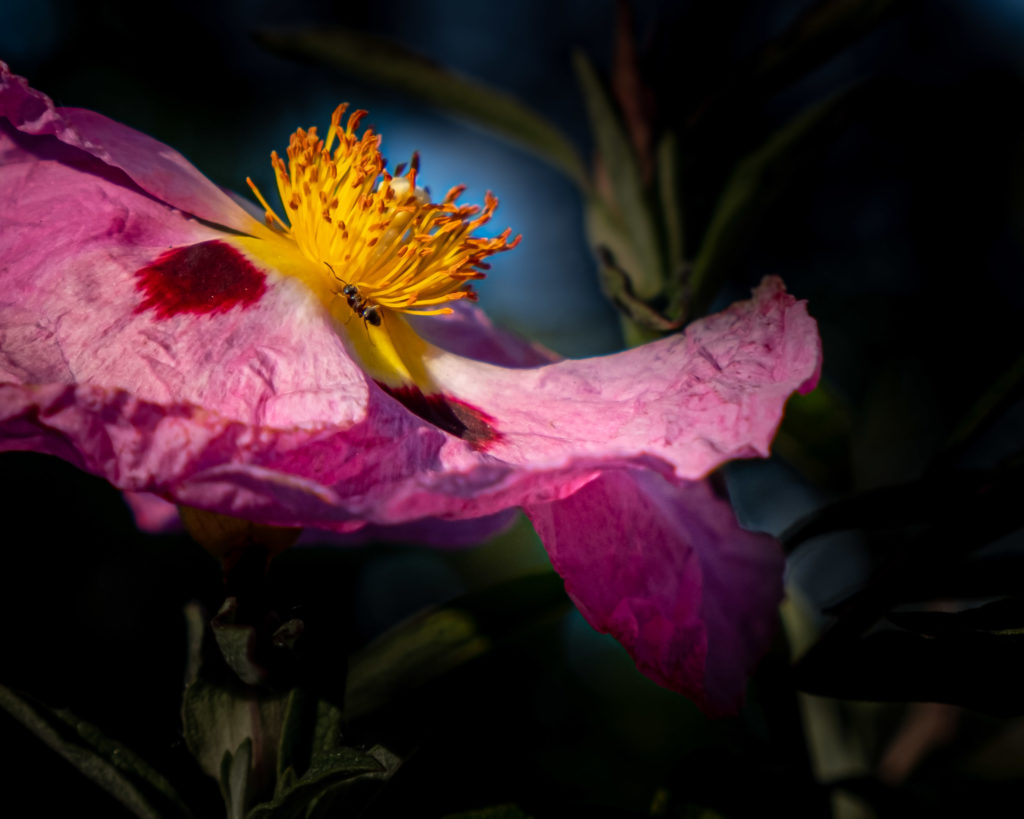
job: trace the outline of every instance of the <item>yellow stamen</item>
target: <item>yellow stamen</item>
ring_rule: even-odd
[[[392,176],[379,151],[380,138],[369,129],[358,137],[355,132],[365,111],[353,111],[343,128],[341,121],[347,106],[341,105],[334,111],[326,137],[321,140],[315,127],[293,133],[287,152],[287,164],[274,152],[271,157],[285,220],[279,216],[250,179],[246,179],[265,212],[268,226],[294,241],[301,253],[328,279],[328,290],[339,296],[346,285],[354,285],[364,305],[410,314],[431,315],[452,312],[442,304],[462,298],[476,299],[469,280],[484,278],[485,258],[518,245],[521,236],[511,240],[509,230],[494,238],[471,237],[470,233],[490,220],[499,202],[488,191],[483,208],[455,204],[464,186],[453,187],[441,202],[432,204],[424,191],[416,186],[420,158],[415,153],[405,175]]]

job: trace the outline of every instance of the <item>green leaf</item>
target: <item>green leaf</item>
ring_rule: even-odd
[[[769,138],[767,142],[739,162],[719,196],[716,207],[698,253],[693,262],[688,286],[692,297],[691,314],[697,317],[705,312],[731,268],[741,257],[748,240],[761,219],[795,177],[797,169],[827,143],[826,138],[851,103],[853,96],[848,91],[811,107],[785,125]]]
[[[0,705],[31,732],[86,776],[109,793],[134,814],[145,819],[186,819],[193,816],[166,779],[131,750],[106,736],[97,728],[63,709],[51,709],[27,696],[19,694],[0,684]]]
[[[346,695],[346,714],[353,719],[387,704],[402,690],[416,687],[486,653],[491,647],[490,640],[481,632],[471,615],[461,611],[443,609],[418,615],[386,633],[351,658]]]
[[[278,794],[282,789],[282,780],[289,776],[295,777],[308,771],[313,762],[340,749],[348,747],[342,742],[342,709],[327,700],[317,698],[304,689],[296,688],[290,692],[285,712],[278,755]]]
[[[341,741],[343,718],[342,709],[332,703],[325,700],[318,700],[316,709],[312,748],[314,757],[329,754],[340,748],[344,747]]]
[[[684,213],[680,196],[682,189],[678,158],[678,141],[674,133],[668,131],[660,139],[656,152],[657,189],[663,232],[666,244],[666,270],[668,274],[666,285],[666,294],[670,306],[666,311],[669,315],[678,316],[682,314],[685,295],[683,291],[686,270]]]
[[[277,781],[275,793],[280,793],[282,788],[291,787],[287,780],[297,778],[297,772],[307,771],[314,753],[313,736],[317,720],[319,701],[305,689],[295,688],[289,693],[285,707],[277,758]]]
[[[599,246],[597,253],[601,286],[605,295],[627,319],[639,328],[649,332],[646,338],[642,337],[634,340],[626,339],[630,346],[636,346],[679,328],[680,322],[671,321],[644,301],[638,298],[633,291],[630,277],[618,264],[614,256],[606,246]]]
[[[813,391],[804,395],[794,394],[786,404],[783,419],[772,445],[773,452],[784,459],[806,476],[817,486],[835,489],[844,488],[849,485],[852,420],[848,407],[827,381],[821,381]]]
[[[607,175],[610,188],[609,195],[592,194],[588,200],[587,228],[593,246],[608,245],[629,277],[632,290],[640,300],[650,300],[662,292],[664,287],[664,275],[656,225],[637,160],[615,108],[590,62],[581,51],[574,52],[574,66],[581,85],[602,171]],[[609,242],[611,235],[618,237]]]
[[[370,777],[378,780],[389,778],[398,767],[398,759],[379,746],[366,752],[350,747],[339,747],[328,753],[315,755],[309,769],[299,778],[288,778],[272,801],[255,805],[248,814],[248,819],[296,819],[307,816],[310,810],[316,808],[317,801],[353,780]]]
[[[390,777],[400,764],[400,759],[380,746],[364,751],[345,744],[343,740],[340,708],[301,689],[293,689],[289,694],[284,714],[278,751],[276,784],[271,798],[252,807],[248,816],[263,819],[281,819],[327,815],[331,805],[344,794],[351,806],[357,805],[365,796],[354,791],[352,785],[354,780],[379,782]]]
[[[331,819],[329,817],[361,815],[366,804],[374,798],[379,788],[395,774],[402,763],[401,759],[383,746],[377,745],[366,750],[366,755],[376,760],[380,767],[379,771],[367,772],[338,782],[312,800],[306,814],[306,819]]]
[[[267,672],[255,659],[257,636],[256,630],[252,625],[237,622],[238,600],[234,597],[227,597],[220,610],[210,623],[212,633],[224,659],[242,682],[248,685],[256,685],[266,680]]]
[[[584,204],[584,227],[589,242],[599,262],[600,283],[607,298],[619,307],[618,295],[627,289],[634,300],[640,300],[634,285],[634,271],[642,270],[644,266],[625,226],[605,201],[593,194],[587,198]],[[604,274],[605,260],[609,260],[616,270],[622,272],[609,280]]]
[[[285,695],[209,680],[200,672],[199,678],[185,689],[182,706],[183,731],[187,746],[203,770],[219,781],[222,775],[222,765],[226,754],[233,757],[247,740],[252,740],[251,758],[252,768],[249,792],[257,798],[272,791],[276,768],[276,757],[287,700]]]
[[[406,93],[423,103],[436,106],[480,124],[516,142],[550,162],[586,191],[590,186],[585,166],[574,147],[559,130],[535,112],[509,95],[458,75],[392,42],[342,28],[317,27],[313,28],[265,29],[256,34],[257,41],[271,50],[329,65]]]
[[[393,627],[351,656],[345,700],[345,718],[355,720],[391,703],[413,690],[485,654],[513,633],[564,612],[568,605],[562,582],[553,572],[514,579],[463,597],[444,607],[429,609]]]
[[[247,737],[234,752],[225,751],[221,762],[219,783],[229,819],[244,819],[248,803],[251,797],[251,780],[250,776],[253,760],[253,746],[252,739]]]

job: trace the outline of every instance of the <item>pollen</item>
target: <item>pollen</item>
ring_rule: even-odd
[[[367,112],[355,110],[342,125],[346,104],[335,108],[326,136],[321,139],[315,127],[297,130],[290,138],[286,161],[275,152],[270,154],[285,219],[273,210],[251,179],[246,180],[265,211],[267,227],[293,241],[302,254],[330,279],[330,290],[337,295],[347,295],[349,306],[358,311],[377,308],[427,316],[452,312],[446,304],[464,298],[476,300],[471,281],[485,277],[486,257],[515,247],[522,237],[511,238],[510,228],[494,238],[474,237],[473,232],[491,219],[499,201],[488,191],[483,206],[457,204],[465,187],[454,186],[440,202],[431,202],[426,191],[418,187],[419,157],[415,153],[407,169],[402,164],[390,173],[380,152],[380,137],[370,129],[357,136],[358,127]]]

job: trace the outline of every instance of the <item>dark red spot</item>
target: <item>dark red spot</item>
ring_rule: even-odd
[[[265,275],[233,248],[217,239],[168,251],[151,264],[136,271],[137,288],[143,295],[143,300],[135,309],[136,314],[151,308],[159,319],[165,319],[180,313],[213,314],[224,312],[236,306],[248,306],[258,301],[266,291]]]
[[[407,386],[393,388],[381,383],[377,382],[382,389],[401,403],[413,413],[443,430],[466,441],[475,449],[482,450],[501,437],[494,427],[494,419],[479,409],[458,399],[442,394],[425,395],[417,386]]]

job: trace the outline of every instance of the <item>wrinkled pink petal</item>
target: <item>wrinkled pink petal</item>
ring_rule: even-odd
[[[286,427],[348,422],[361,415],[367,386],[361,371],[348,359],[318,300],[296,283],[267,272],[267,292],[256,305],[215,316],[184,314],[158,321],[152,311],[138,312],[144,298],[135,273],[172,247],[216,239],[222,235],[137,192],[52,160],[0,165],[0,256],[4,261],[4,292],[0,294],[0,378],[11,382],[84,384],[129,390],[137,397],[161,404],[187,402],[249,424]]]
[[[496,418],[499,439],[487,452],[514,463],[561,465],[573,458],[632,458],[641,453],[662,459],[682,478],[698,479],[730,458],[767,456],[785,401],[795,391],[807,391],[816,384],[820,365],[820,343],[815,322],[807,314],[805,306],[788,295],[778,277],[766,277],[749,301],[734,303],[725,312],[693,322],[684,333],[614,355],[580,360],[568,360],[510,375],[507,370],[452,356],[438,356],[427,363],[433,377],[450,393]]]
[[[246,212],[170,148],[91,112],[61,109],[0,66],[0,450],[35,450],[60,456],[123,489],[267,523],[323,528],[353,536],[423,535],[423,527],[474,537],[505,524],[513,507],[526,507],[580,609],[591,623],[622,640],[645,673],[721,714],[737,707],[745,676],[766,647],[779,594],[780,556],[771,541],[739,530],[727,505],[696,480],[731,458],[766,455],[789,394],[814,387],[822,361],[816,324],[776,278],[766,278],[750,299],[692,324],[683,334],[612,356],[565,362],[492,327],[481,312],[466,305],[450,317],[416,320],[419,331],[436,345],[423,360],[443,400],[481,421],[487,436],[454,435],[414,414],[365,375],[351,358],[326,309],[302,284],[244,258],[221,269],[232,298],[162,303],[149,286],[165,259],[201,259],[191,267],[172,267],[176,282],[197,275],[207,287],[211,246],[238,255],[222,225],[243,229],[254,224]],[[242,274],[256,282],[242,293],[232,289]]]
[[[440,353],[430,366],[446,391],[493,416],[499,438],[485,453],[423,421],[374,386],[348,356],[324,308],[298,283],[266,270],[267,291],[255,305],[207,315],[178,314],[164,320],[143,309],[136,272],[171,246],[209,240],[219,234],[146,196],[57,160],[26,160],[0,166],[0,257],[4,259],[4,292],[0,296],[0,422],[4,448],[28,448],[13,432],[34,425],[35,447],[66,456],[124,489],[151,491],[175,500],[269,522],[349,529],[353,519],[388,525],[430,517],[481,517],[514,506],[567,496],[599,470],[617,462],[639,463],[684,478],[697,478],[730,458],[765,454],[787,396],[816,378],[820,348],[814,323],[775,278],[766,280],[753,299],[691,325],[686,334],[614,356],[514,370]]]
[[[67,145],[81,149],[123,172],[143,190],[171,206],[207,220],[239,230],[247,230],[252,219],[179,153],[154,139],[91,111],[71,108],[57,109],[46,95],[30,87],[24,79],[12,74],[6,64],[0,61],[0,118],[5,118],[22,133],[37,135],[51,135]]]
[[[625,647],[643,673],[661,685],[688,695],[711,715],[726,715],[738,711],[750,672],[769,647],[776,625],[776,608],[782,596],[782,551],[770,536],[741,530],[728,503],[715,496],[706,480],[673,485],[651,471],[609,470],[568,498],[526,509],[574,603],[592,626],[615,637]]]

